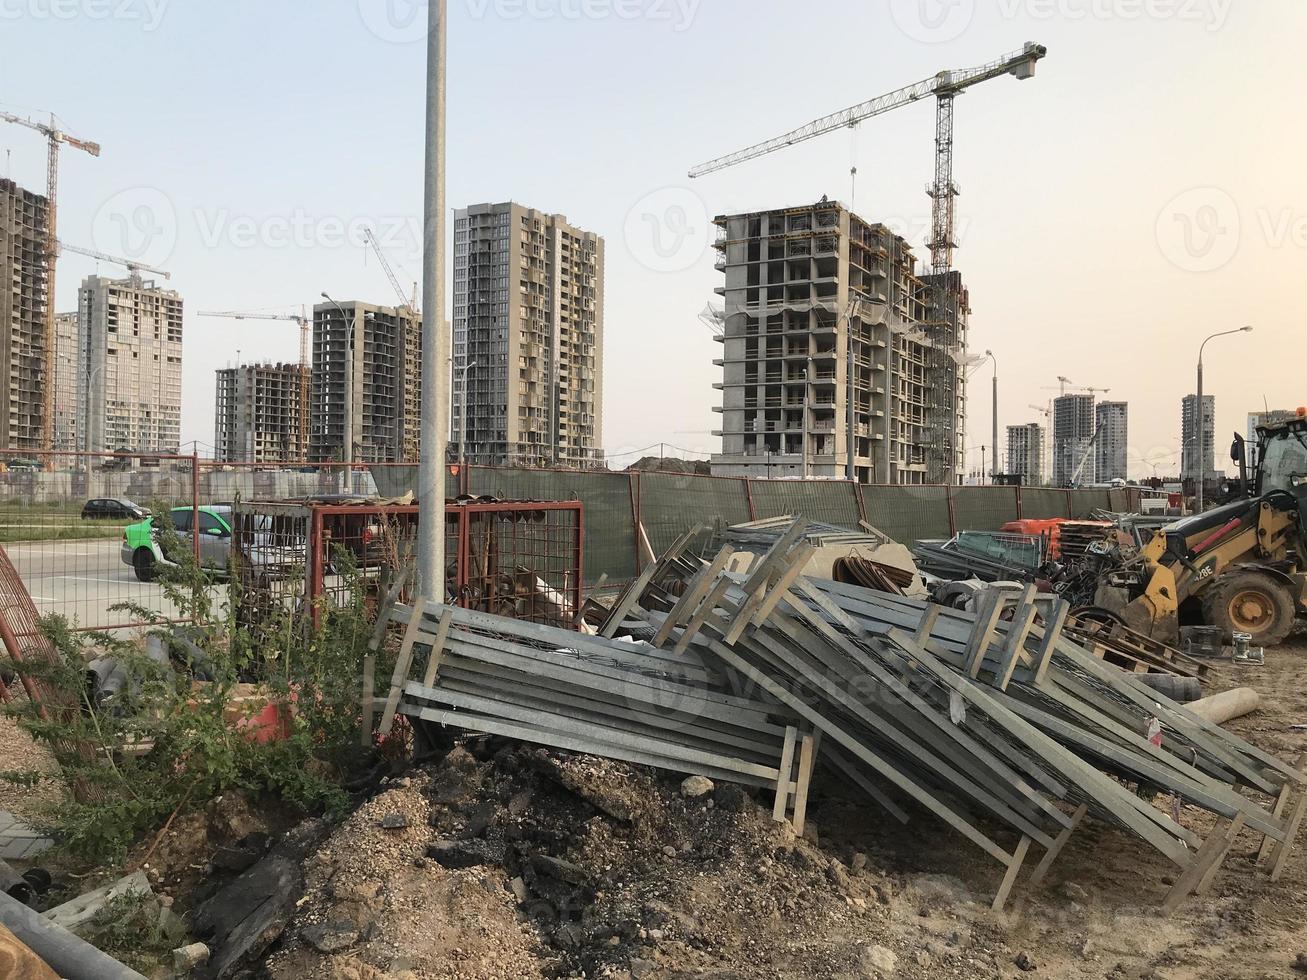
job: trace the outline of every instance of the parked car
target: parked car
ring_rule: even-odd
[[[177,547],[191,548],[193,520],[199,518],[199,563],[201,568],[209,572],[224,574],[228,571],[232,542],[232,508],[227,505],[204,505],[196,510],[189,506],[171,508],[170,517],[178,538]],[[122,561],[133,568],[139,581],[148,582],[154,580],[159,565],[176,567],[176,555],[169,557],[162,543],[153,516],[125,528],[120,553]]]
[[[150,516],[149,510],[125,498],[94,498],[87,501],[82,510],[81,519],[122,519],[136,521],[144,520]]]

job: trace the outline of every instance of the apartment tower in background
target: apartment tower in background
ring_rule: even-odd
[[[55,315],[55,335],[56,339],[54,377],[55,390],[54,394],[55,412],[53,434],[53,449],[60,452],[75,452],[82,449],[78,424],[78,367],[81,345],[78,313],[65,313]]]
[[[1220,478],[1223,474],[1215,471],[1215,396],[1204,395],[1202,401],[1201,424],[1198,416],[1196,395],[1186,395],[1182,402],[1182,426],[1181,441],[1182,451],[1181,476],[1183,481],[1202,479],[1209,481]],[[1203,432],[1201,458],[1199,448],[1199,424]]]
[[[300,364],[248,364],[216,370],[215,426],[214,442],[217,459],[226,462],[259,463],[285,463],[305,460],[307,447],[301,441],[301,434],[307,431],[302,425],[307,408],[302,401],[302,381],[304,369]]]
[[[421,320],[409,311],[355,301],[322,303],[314,307],[310,409],[310,458],[315,461],[386,462],[417,461],[420,451],[421,389]]]
[[[48,210],[46,198],[25,190],[10,180],[0,178],[0,366],[0,405],[4,405],[4,415],[0,422],[0,450],[31,451],[42,449],[45,385],[51,382],[45,332],[49,298],[47,276],[47,232]]]
[[[603,427],[604,239],[570,225],[565,217],[510,203],[476,205],[456,211],[454,237],[453,353],[451,439],[456,446],[466,428],[465,458],[470,462],[491,465],[593,467],[602,463]]]
[[[1097,422],[1094,396],[1090,394],[1065,394],[1055,399],[1053,405],[1053,481],[1056,486],[1087,485],[1096,482],[1096,460],[1093,448],[1093,438]]]
[[[180,447],[183,323],[183,300],[178,292],[164,289],[135,275],[118,281],[92,275],[84,280],[79,291],[78,422],[85,450],[176,453]]]
[[[1123,481],[1127,480],[1128,464],[1128,403],[1121,401],[1106,401],[1096,404],[1096,424],[1097,440],[1095,444],[1096,464],[1096,483],[1107,483],[1118,480]]]
[[[1022,486],[1042,486],[1045,481],[1044,463],[1045,445],[1045,428],[1037,423],[1030,423],[1023,425],[1007,426],[1007,453],[1006,474],[1018,478]]]
[[[957,274],[950,275],[948,292],[958,307],[958,347],[941,360],[931,348],[936,283],[920,271],[910,245],[884,225],[868,223],[834,200],[811,205],[718,217],[718,267],[726,282],[716,290],[725,298],[721,383],[721,452],[712,458],[712,473],[723,476],[844,478],[848,470],[850,437],[848,404],[853,403],[852,452],[856,480],[870,483],[925,484],[941,469],[931,455],[944,451],[943,480],[957,483],[963,468],[962,434],[965,430],[965,377],[955,353],[965,350],[969,298]]]

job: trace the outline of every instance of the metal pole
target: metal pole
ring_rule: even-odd
[[[445,597],[445,518],[444,467],[448,435],[446,420],[448,405],[445,375],[449,344],[444,318],[445,296],[445,185],[447,0],[431,0],[429,7],[427,72],[426,149],[424,184],[424,253],[423,290],[425,311],[422,330],[422,382],[421,454],[419,471],[418,588],[425,595],[443,602]]]
[[[1245,326],[1237,329],[1219,332],[1211,335],[1204,340],[1199,348],[1197,368],[1197,388],[1194,418],[1196,433],[1197,456],[1195,464],[1198,471],[1196,497],[1196,512],[1203,513],[1205,500],[1205,478],[1207,474],[1204,466],[1205,446],[1205,415],[1203,405],[1203,355],[1206,344],[1215,338],[1241,333],[1250,333],[1255,329],[1251,326]]]
[[[1195,421],[1197,450],[1195,463],[1197,472],[1196,504],[1195,509],[1197,513],[1202,513],[1204,509],[1205,483],[1204,456],[1203,366],[1202,357],[1201,345],[1197,367],[1197,391],[1194,417]]]
[[[996,478],[999,472],[999,432],[998,409],[998,388],[997,359],[990,351],[989,355],[993,361],[994,369],[992,397],[992,450],[991,483],[997,483]]]
[[[468,384],[471,369],[477,366],[476,361],[465,364],[462,368],[461,395],[459,418],[460,431],[459,436],[459,453],[458,458],[460,477],[465,465],[466,455],[465,450],[467,426],[468,398]]]

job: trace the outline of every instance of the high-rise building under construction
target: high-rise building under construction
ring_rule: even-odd
[[[964,365],[969,308],[968,294],[956,272],[942,282],[921,271],[910,245],[885,225],[867,222],[837,202],[824,200],[817,204],[718,217],[718,266],[726,281],[717,291],[725,298],[720,406],[722,451],[712,458],[712,473],[727,476],[846,478],[851,453],[855,478],[860,482],[910,484],[958,480],[963,473],[966,400]],[[944,340],[937,321],[941,291],[957,317]]]
[[[52,352],[46,350],[46,323],[50,302],[47,271],[48,229],[49,212],[47,198],[23,189],[10,180],[0,178],[0,405],[5,413],[0,418],[0,451],[31,451],[43,448],[44,428],[45,385],[52,383],[50,365]]]
[[[601,463],[603,430],[604,239],[571,225],[565,217],[510,203],[476,205],[456,211],[454,236],[453,375],[452,439],[457,442],[466,431],[465,459],[491,465],[590,467]]]
[[[225,462],[260,463],[285,463],[305,460],[306,447],[301,442],[301,434],[307,432],[302,418],[307,408],[303,403],[303,375],[306,368],[299,364],[256,364],[218,369],[216,373],[214,446],[217,458]]]

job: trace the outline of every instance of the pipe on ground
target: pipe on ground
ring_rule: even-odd
[[[59,976],[71,980],[146,980],[142,975],[124,965],[6,894],[0,893],[0,922],[16,936],[19,941],[48,964]]]
[[[1220,724],[1247,714],[1255,710],[1259,705],[1260,697],[1253,688],[1236,688],[1184,705],[1187,710],[1215,724]]]

